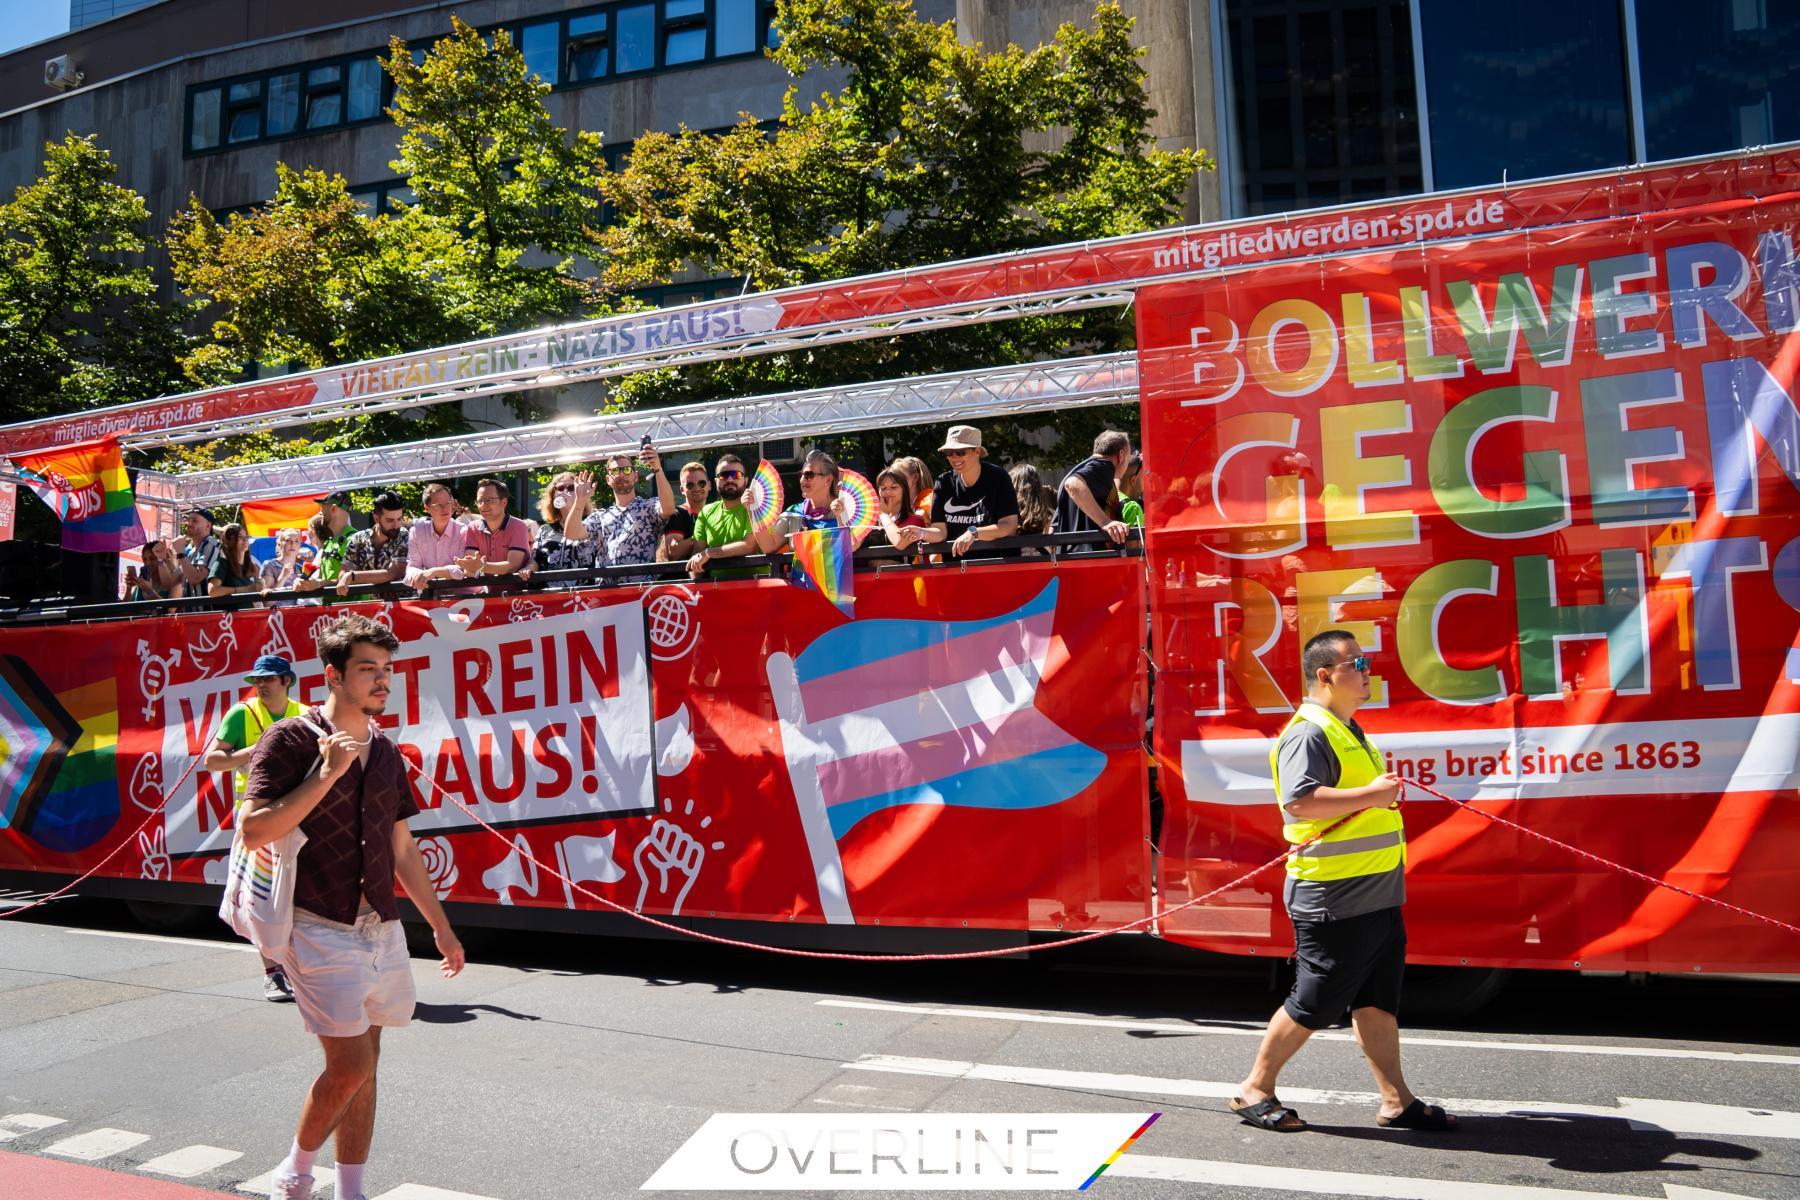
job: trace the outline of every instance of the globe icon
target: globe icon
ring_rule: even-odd
[[[691,634],[691,622],[687,604],[677,595],[663,594],[651,598],[647,606],[648,636],[655,647],[670,652],[683,645]]]

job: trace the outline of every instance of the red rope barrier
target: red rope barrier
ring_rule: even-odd
[[[1493,823],[1505,826],[1539,841],[1566,851],[1580,858],[1632,878],[1725,910],[1737,915],[1767,924],[1800,936],[1800,925],[1795,924],[1700,893],[1592,853],[1455,798],[1417,781],[1396,776],[1401,786],[1399,798],[1403,802],[1407,788],[1415,788],[1454,805],[1462,810],[1474,813]]]
[[[162,815],[169,799],[194,770],[204,760],[204,755],[195,757],[186,770],[175,780],[154,809],[106,855],[85,872],[58,890],[25,905],[0,911],[0,919],[8,918],[47,904],[65,895],[97,873],[130,844],[158,817]]]

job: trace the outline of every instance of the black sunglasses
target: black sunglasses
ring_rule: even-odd
[[[717,478],[721,479],[736,478],[742,477],[744,472],[734,469],[722,470],[717,472]]]

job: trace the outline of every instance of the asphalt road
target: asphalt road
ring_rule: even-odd
[[[1284,1097],[1315,1124],[1312,1133],[1282,1136],[1250,1129],[1223,1111],[1277,997],[1266,966],[1174,955],[1140,943],[979,964],[867,966],[800,962],[690,945],[512,933],[483,948],[460,979],[441,981],[427,960],[414,961],[421,1001],[415,1025],[384,1040],[381,1110],[367,1192],[373,1200],[577,1200],[633,1194],[713,1113],[988,1113],[1161,1112],[1161,1117],[1092,1189],[1117,1197],[1385,1197],[1454,1200],[1556,1200],[1624,1196],[1691,1200],[1800,1198],[1800,984],[1519,976],[1478,1019],[1407,1029],[1407,1070],[1416,1089],[1464,1113],[1463,1130],[1440,1138],[1376,1129],[1367,1070],[1345,1032],[1313,1040],[1284,1077]],[[139,1196],[138,1181],[183,1177],[190,1186],[232,1193],[279,1161],[319,1055],[289,1006],[263,1002],[255,957],[224,935],[172,939],[143,934],[112,904],[74,900],[0,924],[0,1198]],[[69,1171],[66,1192],[41,1181]]]

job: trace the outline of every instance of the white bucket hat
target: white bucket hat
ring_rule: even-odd
[[[949,429],[946,443],[940,447],[940,452],[955,450],[973,450],[985,456],[985,451],[982,445],[982,436],[980,430],[975,427],[957,424]]]

